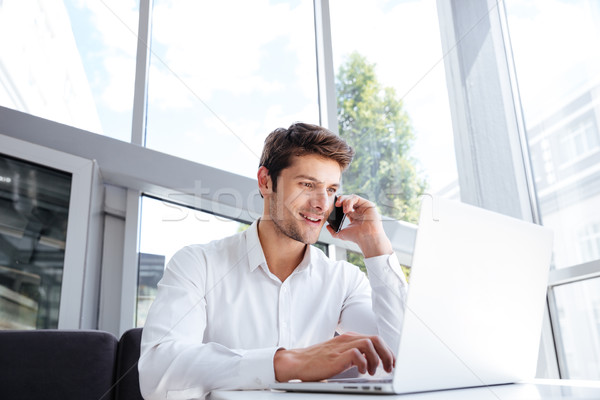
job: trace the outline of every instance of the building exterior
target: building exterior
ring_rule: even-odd
[[[600,84],[596,83],[585,87],[575,93],[562,104],[528,129],[530,155],[533,166],[540,210],[544,225],[555,228],[554,267],[559,269],[590,262],[600,257]],[[600,297],[598,277],[569,285],[558,286],[555,290],[557,315],[560,328],[557,332],[561,338],[564,354],[569,370],[569,375],[575,377],[600,378],[598,366],[600,362]]]

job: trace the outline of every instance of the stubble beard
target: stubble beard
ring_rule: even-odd
[[[316,242],[310,240],[302,234],[294,220],[293,221],[294,216],[291,214],[292,220],[290,221],[285,221],[284,218],[278,218],[278,216],[283,216],[285,212],[283,208],[285,206],[279,202],[276,195],[271,198],[269,214],[276,230],[281,234],[304,244],[312,244]]]

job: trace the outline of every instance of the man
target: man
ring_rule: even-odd
[[[296,379],[312,381],[328,378],[355,366],[359,372],[374,374],[379,363],[388,372],[392,371],[402,321],[406,282],[389,240],[384,233],[380,217],[372,203],[355,195],[339,196],[337,205],[342,206],[351,223],[337,234],[327,225],[328,230],[334,237],[355,242],[364,253],[369,279],[356,267],[344,261],[332,261],[313,246],[332,209],[343,171],[351,161],[354,151],[337,135],[319,126],[297,123],[286,129],[277,129],[267,137],[257,174],[259,191],[264,200],[264,213],[245,232],[204,245],[189,246],[179,251],[168,264],[143,331],[141,356],[138,364],[142,394],[147,399],[202,398],[213,389],[259,389],[277,381]]]

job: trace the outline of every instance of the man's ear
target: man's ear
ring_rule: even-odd
[[[259,191],[263,197],[269,195],[273,192],[272,181],[267,168],[263,166],[261,166],[258,171],[257,176]]]

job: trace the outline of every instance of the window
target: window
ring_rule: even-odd
[[[418,218],[418,196],[426,191],[450,197],[459,197],[459,192],[453,138],[438,22],[435,2],[428,1],[377,3],[354,2],[331,0],[330,5],[333,57],[336,81],[339,133],[357,150],[355,160],[344,176],[343,191],[358,193],[377,203],[383,215],[415,223]],[[419,37],[418,42],[409,38]]]
[[[599,145],[598,118],[600,114],[599,88],[600,70],[600,58],[597,50],[600,45],[600,4],[592,1],[548,1],[536,3],[520,0],[506,1],[507,17],[526,126],[530,152],[537,184],[537,196],[543,224],[554,229],[554,268],[577,272],[579,263],[599,260],[597,225],[590,225],[590,218],[596,215],[600,198],[597,182],[600,178],[600,152],[596,151]],[[580,280],[573,274],[568,282],[551,288],[553,319],[559,337],[558,348],[561,377],[600,379],[600,360],[597,356],[600,337],[597,327],[599,279]],[[557,30],[558,25],[566,28]]]
[[[137,22],[137,1],[120,1],[84,2],[67,0],[63,2],[38,2],[32,3],[13,1],[0,2],[0,35],[5,38],[0,45],[0,105],[94,132],[129,141],[131,133],[131,119],[135,65]]]
[[[586,225],[579,233],[579,238],[578,240],[581,257],[580,258],[581,262],[588,262],[594,260],[600,259],[600,221]]]
[[[562,150],[562,164],[570,164],[586,156],[600,148],[600,134],[595,124],[595,119],[586,119],[577,123],[577,124],[566,131],[560,138],[560,147]],[[593,113],[591,116],[593,118]]]
[[[71,174],[38,165],[11,157],[0,155],[0,329],[42,329],[57,328],[61,295],[71,184]]]
[[[267,134],[277,127],[287,127],[295,121],[319,123],[316,70],[313,2],[309,0],[290,2],[245,1],[223,2],[174,2],[158,0],[154,2],[152,44],[148,89],[148,108],[146,145],[150,148],[238,174],[255,178],[263,143]]]

